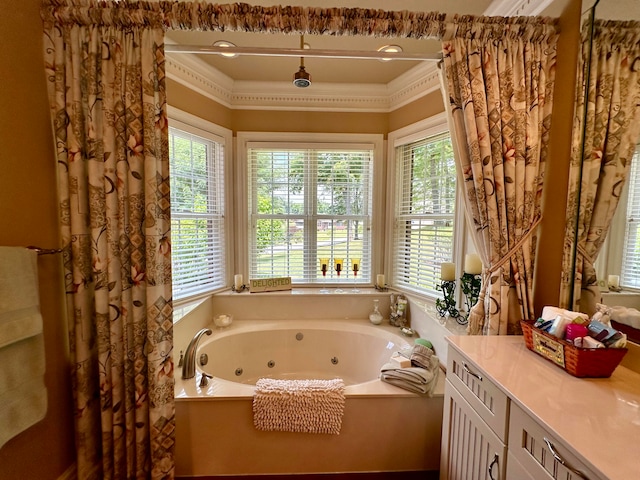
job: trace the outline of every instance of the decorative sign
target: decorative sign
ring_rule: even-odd
[[[534,351],[564,368],[565,367],[564,346],[559,342],[552,340],[545,336],[533,331],[533,341]]]
[[[283,277],[281,278],[271,278],[251,279],[249,289],[251,293],[273,291],[283,291],[292,289],[291,277]]]

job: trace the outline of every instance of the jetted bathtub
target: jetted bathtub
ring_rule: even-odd
[[[439,467],[440,439],[442,419],[444,374],[442,374],[432,397],[420,396],[378,380],[381,366],[388,361],[393,352],[412,345],[413,339],[402,336],[397,328],[387,325],[373,326],[368,320],[236,321],[229,328],[217,329],[211,324],[212,336],[202,336],[196,356],[197,373],[195,379],[181,380],[179,368],[176,375],[176,474],[180,476],[237,475],[340,472],[437,471]],[[260,378],[301,379],[325,379],[342,378],[345,383],[346,404],[340,435],[259,431],[253,427],[252,402],[255,382]],[[199,386],[203,372],[212,377],[206,386]]]

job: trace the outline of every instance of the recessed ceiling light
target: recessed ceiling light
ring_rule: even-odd
[[[380,52],[399,53],[403,51],[402,47],[401,47],[397,45],[385,45],[381,47],[376,50]],[[384,61],[389,61],[393,59],[389,58],[382,58],[379,60]]]
[[[217,41],[212,45],[215,47],[220,47],[225,48],[236,47],[236,45],[230,42],[222,40],[218,41]],[[230,58],[235,57],[238,55],[235,53],[220,53],[222,56]]]

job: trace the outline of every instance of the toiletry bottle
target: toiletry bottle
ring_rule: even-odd
[[[382,323],[383,317],[379,310],[379,300],[374,298],[373,302],[374,310],[370,313],[369,318],[372,324],[378,325]]]

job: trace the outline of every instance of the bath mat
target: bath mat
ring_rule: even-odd
[[[342,379],[324,380],[282,380],[263,378],[257,381],[253,403],[254,426],[257,430],[308,433],[340,434],[345,402],[344,391],[344,383]]]

